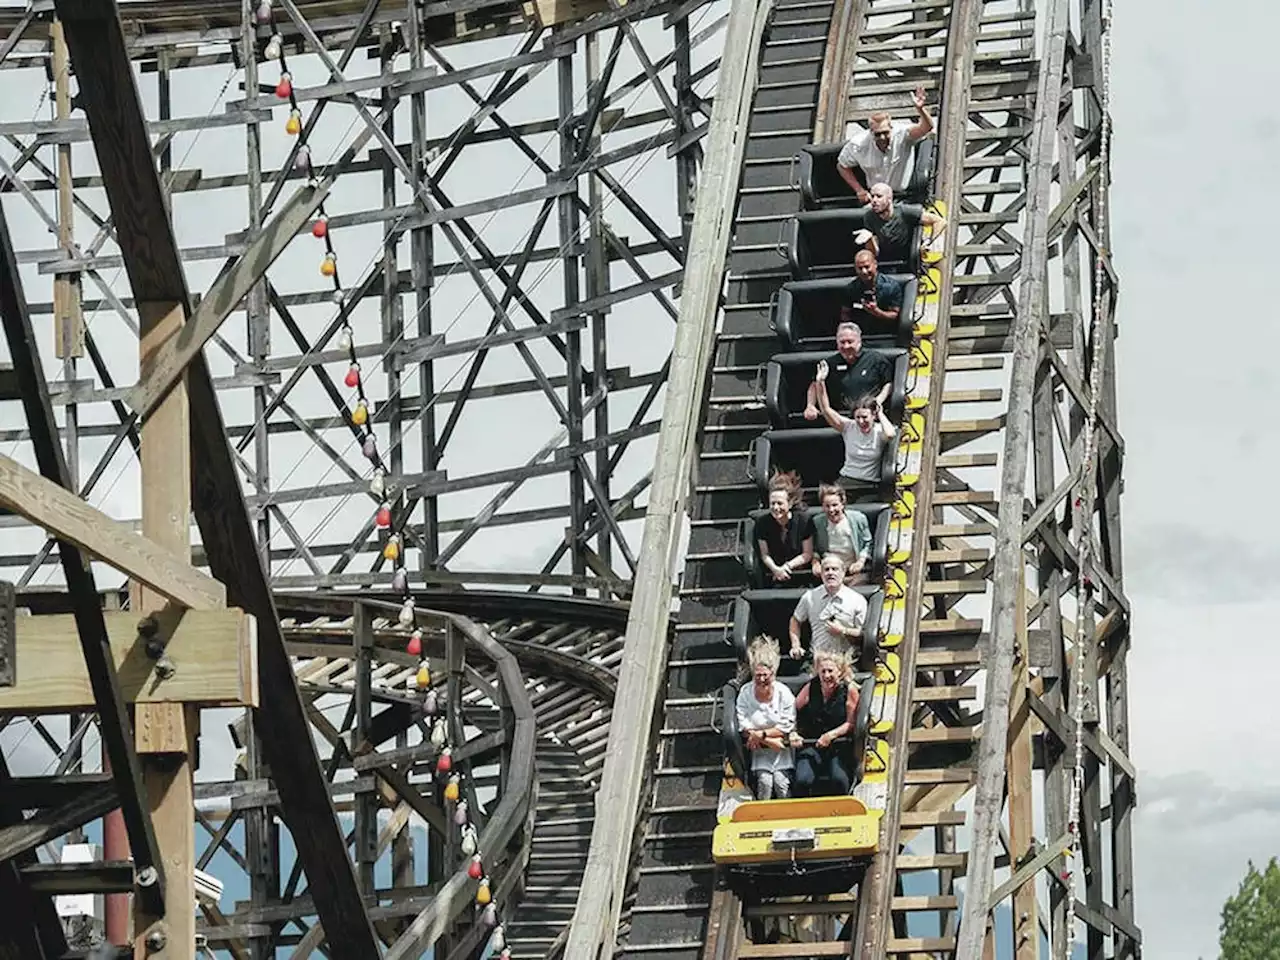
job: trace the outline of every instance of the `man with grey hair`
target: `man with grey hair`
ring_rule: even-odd
[[[889,113],[882,111],[870,114],[867,131],[860,131],[847,141],[837,158],[837,171],[864,205],[870,201],[870,187],[878,182],[885,182],[898,191],[906,189],[909,162],[914,144],[934,131],[934,122],[926,106],[924,87],[918,87],[912,96],[918,117],[915,122],[893,121]]]
[[[864,624],[868,609],[867,599],[844,584],[845,562],[839,555],[829,553],[822,558],[821,565],[822,584],[807,591],[801,597],[789,621],[790,656],[794,659],[802,658],[801,626],[804,621],[809,622],[811,635],[810,650],[816,656],[820,651],[842,655],[852,649],[860,649]]]
[[[882,407],[889,397],[894,371],[893,365],[883,353],[875,350],[862,350],[862,329],[854,322],[841,322],[836,331],[837,352],[826,360],[832,375],[827,382],[831,405],[839,407],[851,403],[865,396],[873,396]],[[816,420],[820,416],[817,404],[817,383],[812,381],[807,390],[804,416],[805,420]]]

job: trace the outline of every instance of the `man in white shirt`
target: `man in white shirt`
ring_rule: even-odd
[[[864,205],[870,201],[869,187],[882,181],[898,192],[905,189],[909,162],[914,144],[934,130],[934,122],[926,106],[924,88],[919,86],[912,96],[919,116],[915,123],[892,120],[888,112],[875,112],[869,117],[868,130],[859,132],[846,142],[837,159],[837,170]]]
[[[845,563],[840,556],[828,553],[821,560],[822,585],[807,591],[800,599],[789,622],[790,656],[797,659],[804,656],[800,638],[801,621],[808,620],[811,632],[811,652],[815,654],[822,650],[841,653],[860,647],[864,623],[868,608],[866,599],[859,593],[844,585]]]

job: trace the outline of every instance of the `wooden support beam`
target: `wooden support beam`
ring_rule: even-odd
[[[564,953],[571,958],[595,957],[601,950],[611,953],[623,905],[638,802],[650,756],[650,724],[665,671],[672,591],[670,570],[679,526],[675,520],[684,514],[707,380],[706,371],[713,344],[739,179],[746,150],[745,132],[756,90],[765,29],[774,7],[771,1],[731,4],[706,154],[687,251],[685,279],[643,536],[645,546],[636,573],[625,642],[627,654],[619,669],[616,698],[609,730],[610,750],[605,760],[596,804],[612,815],[595,819],[585,871]]]
[[[194,766],[199,728],[198,709],[168,697],[137,705],[135,734],[150,806],[168,881],[162,912],[135,900],[133,931],[136,960],[195,960],[194,878],[195,858],[194,825]],[[158,403],[149,411],[141,431],[142,534],[176,555],[190,556],[191,467],[189,406],[183,370],[179,368],[176,387],[156,397]],[[184,308],[174,301],[140,304],[140,374],[144,384],[156,376],[159,356],[184,333]],[[131,586],[131,608],[149,616],[164,613],[166,597],[135,581]]]
[[[1053,860],[1062,855],[1063,851],[1069,847],[1071,838],[1069,833],[1062,835],[1046,846],[1034,857],[1019,867],[1011,877],[994,890],[983,912],[987,912],[994,909],[1007,897],[1016,890],[1034,879],[1036,873],[1048,866]]]
[[[25,467],[8,457],[0,455],[0,505],[48,531],[53,537],[73,543],[86,553],[101,560],[147,586],[161,596],[190,608],[201,609],[224,605],[225,586],[192,567],[182,556],[165,549],[146,535],[138,536],[129,525],[106,516],[71,491]],[[176,467],[172,449],[166,452],[171,467]],[[183,514],[181,522],[185,524],[189,514]]]
[[[139,614],[128,612],[104,613],[122,696],[127,703],[181,702],[210,706],[256,706],[258,702],[256,624],[254,618],[237,609],[207,611],[165,612],[156,617],[160,625],[159,637],[166,640],[165,655],[175,669],[171,677],[163,678],[157,661],[148,656],[138,632]],[[17,619],[17,686],[0,689],[0,714],[44,714],[94,710],[96,701],[79,647],[70,642],[77,632],[74,615],[42,615]]]
[[[215,282],[186,324],[179,318],[173,336],[164,338],[154,350],[149,367],[130,397],[129,403],[138,418],[147,418],[183,375],[191,361],[217,332],[221,325],[307,223],[327,196],[334,181],[329,177],[316,186],[306,185],[299,189],[250,244],[241,257]]]
[[[55,277],[54,288],[55,356],[61,359],[84,357],[85,349],[85,327],[81,301],[80,274],[62,273]],[[71,143],[57,146],[58,242],[63,254],[72,254],[74,250],[74,196]],[[60,21],[55,20],[50,25],[56,115],[59,120],[70,119],[72,108],[68,55]]]
[[[1014,668],[1006,765],[1009,832],[1009,856],[1015,865],[1029,855],[1034,845],[1033,757],[1031,712],[1028,700],[1028,683],[1030,678],[1026,604],[1019,604],[1019,614],[1016,624]],[[1014,890],[1014,902],[1011,917],[1015,960],[1039,960],[1038,902],[1035,883],[1025,883]],[[1025,575],[1018,593],[1025,592]]]
[[[1041,329],[1046,323],[1048,306],[1047,237],[1059,105],[1069,21],[1069,0],[1048,0],[1045,19],[1045,35],[1030,144],[1024,241],[1020,265],[1017,315],[1012,333],[1013,349],[1001,473],[999,517],[995,541],[990,645],[985,663],[984,734],[978,748],[971,841],[966,876],[966,890],[956,948],[956,960],[980,960],[989,919],[987,905],[993,881],[993,868],[1001,827],[1017,624],[1023,606],[1022,574],[1026,563],[1023,551],[1023,509],[1029,462],[1032,405]]]
[[[321,764],[315,752],[290,659],[286,652],[270,588],[259,558],[259,545],[243,499],[237,467],[227,443],[227,433],[204,355],[198,352],[186,370],[191,429],[192,501],[212,575],[226,585],[229,601],[253,614],[258,620],[261,681],[272,693],[261,701],[256,727],[280,791],[282,816],[295,836],[307,838],[298,851],[332,955],[376,957],[380,949],[352,868]],[[188,316],[190,299],[119,16],[115,0],[54,0],[61,18],[105,189],[117,227],[117,236],[136,302],[179,303]]]

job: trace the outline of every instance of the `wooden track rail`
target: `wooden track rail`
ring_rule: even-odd
[[[1115,488],[1120,452],[1112,402],[1104,395],[1099,505],[1095,518],[1073,515],[1068,494],[1080,485],[1078,437],[1087,398],[1088,357],[1110,347],[1091,330],[1093,295],[1081,285],[1082,264],[1100,248],[1106,199],[1096,186],[1101,67],[1086,51],[1100,49],[1100,7],[1090,0],[1077,5],[1083,29],[1043,61],[1032,5],[994,0],[864,1],[850,4],[780,3],[768,36],[756,112],[759,144],[748,151],[709,405],[649,817],[629,918],[618,931],[623,953],[668,958],[855,956],[981,957],[1011,936],[1017,960],[1039,956],[1042,935],[1060,952],[1068,921],[1083,920],[1092,958],[1108,939],[1119,956],[1133,956],[1141,937],[1133,923],[1129,827],[1133,766],[1122,748],[1102,750],[1103,731],[1127,732],[1122,655],[1128,642],[1117,549],[1105,550],[1103,619],[1080,646],[1068,589],[1078,581],[1067,538],[1073,525],[1087,524],[1099,543],[1120,543]],[[797,208],[797,197],[781,168],[815,128],[837,141],[845,123],[882,108],[909,116],[909,92],[920,84],[941,107],[936,195],[951,223],[931,337],[932,365],[927,394],[915,408],[922,441],[912,486],[911,558],[896,574],[906,594],[901,679],[882,852],[847,903],[789,903],[746,908],[717,883],[706,857],[720,768],[712,717],[715,689],[736,670],[731,648],[718,646],[742,581],[734,575],[735,523],[758,500],[741,478],[750,438],[765,427],[753,394],[756,367],[775,350],[768,327],[770,293],[784,278],[768,231]],[[989,659],[994,537],[1011,533],[1030,562],[1016,584],[1008,747],[977,756],[984,725],[979,696]],[[1087,767],[1107,769],[1119,816],[1109,823],[1099,775],[1089,771],[1083,813],[1082,900],[1073,908],[1064,902],[1060,849],[1065,826],[1070,730],[1066,671],[1081,649],[1088,660]],[[1034,408],[1030,445],[1035,492],[1020,514],[998,509],[1000,451],[1012,389],[1022,391],[1014,408]],[[969,863],[960,838],[970,825],[976,773],[999,787],[993,810],[1001,826],[983,863]],[[955,886],[967,870],[991,878],[992,900],[981,905],[976,953],[957,954],[959,903]],[[1008,381],[1021,295],[1044,300],[1043,321],[1033,321],[1032,381]],[[771,917],[783,919],[780,942],[752,943],[749,936]],[[1104,830],[1119,854],[1104,888],[1101,863]],[[1064,277],[1062,299],[1047,293],[1044,277],[1055,262]],[[1038,74],[1045,62],[1062,69],[1061,98]],[[1112,297],[1105,284],[1100,338],[1112,337]],[[1031,153],[1032,122],[1057,128]],[[1099,683],[1114,669],[1106,710],[1097,709]],[[820,62],[825,73],[806,89],[800,70]],[[1036,203],[1027,194],[1033,168],[1040,177]],[[1037,110],[1037,83],[1050,101]],[[1033,800],[1033,784],[1044,784],[1043,800]],[[833,108],[831,90],[847,90]]]

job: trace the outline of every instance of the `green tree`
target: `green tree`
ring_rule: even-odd
[[[1280,957],[1280,865],[1273,857],[1263,872],[1258,870],[1251,861],[1236,894],[1228,899],[1222,909],[1220,931],[1221,960],[1275,960]]]

